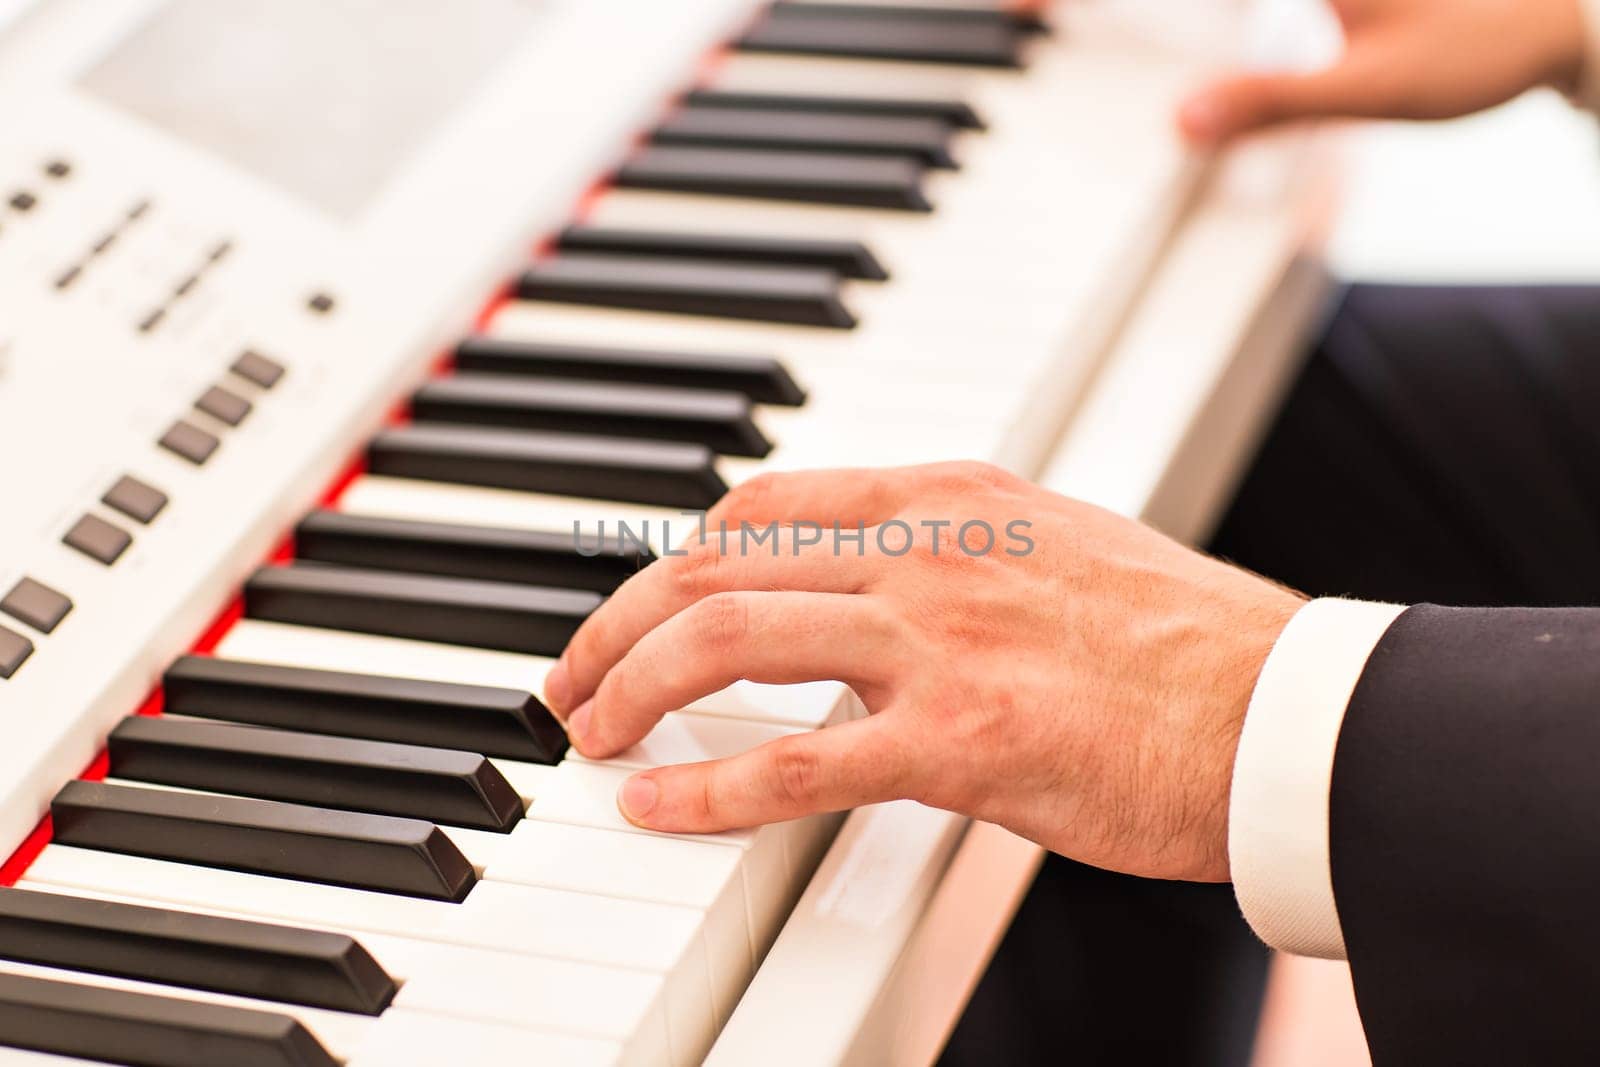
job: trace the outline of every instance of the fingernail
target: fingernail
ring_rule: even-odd
[[[570,702],[571,694],[571,685],[566,658],[562,656],[547,675],[544,684],[544,698],[546,705],[559,719]]]
[[[619,810],[632,822],[639,823],[656,805],[659,795],[659,788],[653,779],[642,776],[636,776],[625,781],[619,791],[618,798]]]
[[[592,713],[592,700],[585,702],[575,709],[565,724],[569,738],[581,744],[587,737],[591,725]]]

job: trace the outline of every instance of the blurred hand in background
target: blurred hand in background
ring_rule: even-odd
[[[1583,72],[1586,27],[1580,0],[1329,0],[1345,34],[1344,54],[1330,67],[1311,73],[1243,74],[1227,77],[1201,89],[1184,102],[1177,117],[1183,134],[1193,145],[1208,146],[1287,121],[1326,117],[1437,119],[1456,117],[1491,107],[1541,85],[1574,90]]]

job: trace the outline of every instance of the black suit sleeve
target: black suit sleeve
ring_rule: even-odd
[[[1453,609],[1425,606],[1404,613],[1379,643],[1354,693],[1338,742],[1330,796],[1330,860],[1334,890],[1359,1005],[1376,1065],[1600,1064],[1600,609]]]

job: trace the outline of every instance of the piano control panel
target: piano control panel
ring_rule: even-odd
[[[467,0],[457,3],[292,0],[267,6],[245,0],[66,0],[13,12],[0,25],[0,104],[8,114],[0,187],[0,709],[33,725],[6,745],[36,748],[30,763],[87,762],[116,707],[125,710],[297,515],[506,275],[689,80],[704,55],[751,14],[751,2],[709,0],[663,5],[623,0]],[[18,781],[0,800],[0,853],[13,849],[40,814],[45,794]],[[45,589],[68,613],[7,610]],[[39,717],[40,706],[105,711]]]

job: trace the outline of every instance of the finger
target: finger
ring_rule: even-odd
[[[724,760],[655,769],[631,777],[619,789],[618,804],[623,816],[643,828],[675,833],[710,833],[773,823],[904,797],[911,764],[892,717],[882,715],[770,742],[744,754]]]
[[[663,716],[741,680],[780,684],[834,679],[868,691],[881,684],[892,670],[894,624],[873,599],[859,596],[771,592],[723,593],[695,603],[643,637],[606,675],[593,696],[574,711],[567,724],[573,742],[584,756],[607,759],[641,740]]]
[[[853,593],[862,590],[878,575],[883,558],[855,552],[834,539],[832,530],[797,527],[733,532],[725,539],[715,533],[651,564],[620,587],[577,631],[546,679],[544,697],[554,712],[563,716],[593,695],[602,678],[638,641],[668,619],[709,596],[744,590],[778,590],[820,593]]]
[[[1374,70],[1372,64],[1348,56],[1345,61],[1325,70],[1307,74],[1270,74],[1237,76],[1214,83],[1189,97],[1179,108],[1179,127],[1189,142],[1204,146],[1216,145],[1239,136],[1290,121],[1322,117],[1400,117],[1401,105],[1393,71]]]

